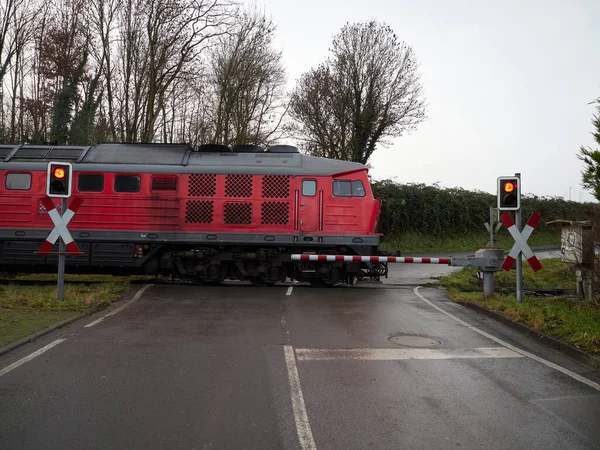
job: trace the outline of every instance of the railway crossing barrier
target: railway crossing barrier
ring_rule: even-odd
[[[355,262],[388,263],[425,264],[440,264],[461,267],[478,267],[483,274],[484,284],[484,294],[490,297],[494,292],[494,273],[501,270],[501,265],[504,258],[504,253],[502,249],[481,249],[476,252],[474,256],[437,258],[433,257],[407,257],[385,256],[343,255],[305,254],[291,254],[291,261],[335,262]]]
[[[341,255],[305,254],[291,254],[291,261],[342,262],[360,262],[383,263],[433,264],[440,264],[452,266],[469,267],[476,267],[496,271],[500,270],[500,265],[503,258],[503,250],[498,250],[485,249],[477,251],[475,256],[455,257],[444,257],[440,258],[432,257],[406,257],[384,256]]]

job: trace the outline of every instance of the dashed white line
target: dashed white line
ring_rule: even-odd
[[[286,294],[286,296],[290,296],[291,295],[293,290],[293,286],[290,286],[287,291]]]
[[[65,338],[61,338],[63,339],[58,339],[54,341],[40,349],[21,359],[0,370],[0,377],[7,374],[14,369],[33,359],[42,354],[66,340]]]
[[[300,445],[303,450],[316,450],[316,446],[314,441],[305,404],[295,359],[294,350],[292,346],[288,345],[284,345],[285,360],[287,365],[289,382],[291,390],[292,406]]]
[[[415,294],[422,300],[430,306],[464,326],[513,351],[539,362],[564,374],[599,391],[600,391],[600,384],[597,383],[575,373],[565,368],[524,350],[518,348],[478,328],[467,323],[455,316],[447,312],[430,301],[420,294],[418,286],[414,290]]]
[[[106,318],[110,316],[114,315],[118,313],[139,299],[142,294],[149,288],[153,285],[151,284],[142,287],[135,295],[132,300],[100,318],[84,326],[86,328],[94,326],[101,322]]]
[[[379,361],[402,360],[433,360],[456,359],[504,358],[521,358],[524,356],[509,349],[502,347],[491,347],[488,348],[454,349],[442,348],[438,349],[426,348],[390,349],[383,348],[379,349],[364,348],[342,349],[299,348],[295,349],[296,354],[299,361],[312,360],[364,360]]]

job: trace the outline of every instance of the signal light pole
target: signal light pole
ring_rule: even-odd
[[[516,260],[516,291],[517,303],[522,303],[522,264],[522,256],[520,253],[519,256]],[[515,217],[515,224],[519,233],[522,231],[522,210],[520,206],[521,180],[521,174],[516,172],[515,176],[518,178],[519,200],[519,208],[516,212]]]
[[[71,195],[72,187],[73,169],[71,163],[59,162],[49,162],[47,168],[46,195],[51,198],[62,198],[61,215],[64,215],[68,207],[68,199]],[[64,298],[64,279],[66,259],[66,246],[62,236],[59,239],[58,264],[57,291],[57,298],[62,301]]]
[[[515,226],[520,234],[522,230],[522,220],[521,197],[522,190],[520,173],[515,173],[514,177],[507,176],[499,177],[497,181],[497,202],[499,210],[510,211],[515,211]],[[522,254],[519,252],[515,262],[516,266],[516,295],[518,303],[522,303]]]

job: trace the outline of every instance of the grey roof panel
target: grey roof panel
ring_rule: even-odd
[[[75,163],[74,171],[100,171],[170,173],[263,174],[274,174],[328,176],[350,171],[367,169],[364,165],[352,162],[311,156],[299,153],[272,153],[196,152],[187,144],[133,144],[107,143],[89,147],[57,147],[43,146],[19,147],[16,154],[23,153],[21,158],[11,158],[0,165],[12,169],[20,169],[43,170],[46,161],[50,158],[73,160],[79,154],[81,155]],[[0,146],[0,151],[13,153],[9,146]]]
[[[82,162],[87,163],[120,164],[140,164],[181,165],[187,152],[192,151],[192,147],[186,144],[135,144],[113,143],[104,143],[92,147],[84,157]]]
[[[204,167],[199,172],[205,171],[211,173],[283,173],[297,175],[328,175],[366,168],[363,164],[311,156],[297,153],[261,153],[257,154],[247,153],[192,153],[187,166],[197,166]]]

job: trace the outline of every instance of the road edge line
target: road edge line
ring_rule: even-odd
[[[147,284],[140,288],[131,300],[110,312],[84,326],[84,328],[88,328],[98,324],[102,322],[106,318],[116,314],[135,302],[136,302],[147,289],[153,286],[153,284]]]
[[[470,324],[437,306],[423,296],[419,291],[419,287],[415,287],[413,290],[416,295],[427,304],[453,320],[483,336],[509,349],[529,358],[541,363],[566,375],[600,392],[600,384],[588,379],[565,368],[538,356],[514,346]]]
[[[1,377],[9,373],[13,370],[30,361],[63,342],[66,341],[66,338],[62,338],[54,341],[49,344],[22,358],[5,367],[0,370],[0,377]]]
[[[0,356],[4,355],[22,346],[32,342],[56,330],[93,314],[100,310],[102,305],[97,304],[89,310],[66,319],[51,326],[38,331],[0,348]]]
[[[508,317],[500,313],[471,302],[463,301],[453,301],[456,303],[485,315],[515,330],[528,337],[535,337],[539,342],[552,349],[559,351],[567,356],[576,360],[584,364],[597,371],[600,371],[600,358],[593,355],[572,345],[546,334],[531,328],[524,324],[514,321]]]
[[[293,347],[289,345],[284,345],[284,351],[285,359],[288,371],[288,377],[291,393],[292,406],[296,427],[296,429],[300,445],[303,450],[317,450],[312,433],[306,408],[300,382],[299,376],[295,359],[295,355]]]

